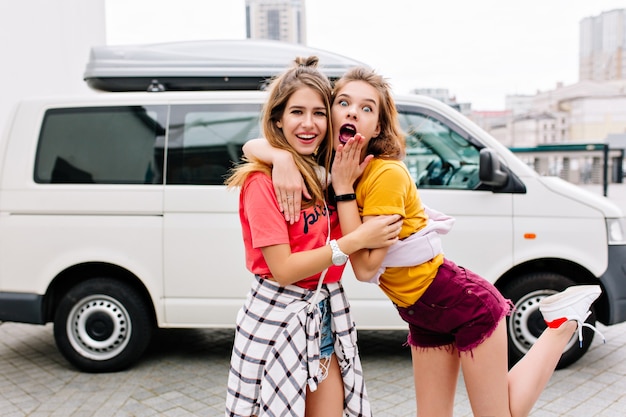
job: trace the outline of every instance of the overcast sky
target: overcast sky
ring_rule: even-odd
[[[578,82],[579,23],[585,17],[598,15],[605,11],[626,7],[625,0],[436,0],[306,0],[307,32],[307,45],[341,54],[366,63],[388,78],[396,92],[406,92],[414,88],[445,88],[461,102],[471,102],[474,110],[502,110],[506,94],[529,94],[553,89],[558,81],[568,85]],[[220,39],[245,39],[245,0],[106,0],[107,44],[136,44],[191,40]]]

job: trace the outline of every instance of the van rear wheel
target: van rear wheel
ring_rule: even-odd
[[[574,281],[562,275],[554,273],[534,273],[519,277],[509,283],[501,289],[502,294],[513,302],[515,306],[515,310],[507,320],[509,366],[511,367],[523,357],[537,340],[546,327],[543,317],[539,309],[539,301],[543,298],[561,291],[570,286],[578,284]],[[586,353],[592,342],[594,335],[592,330],[585,327],[583,331],[583,344],[582,349],[579,345],[577,332],[567,344],[556,368],[561,369],[574,363]],[[585,322],[595,325],[595,316],[593,312]]]
[[[81,371],[90,372],[112,372],[122,370],[134,363],[143,353],[149,344],[153,330],[152,320],[146,303],[141,295],[131,286],[121,281],[107,278],[94,278],[80,283],[71,289],[62,297],[56,312],[54,322],[54,335],[58,349],[69,362]]]

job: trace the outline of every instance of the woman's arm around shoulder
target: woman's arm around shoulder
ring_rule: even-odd
[[[288,151],[272,147],[266,139],[262,138],[248,140],[242,147],[244,155],[247,159],[257,159],[268,164],[272,164],[272,179],[280,210],[283,212],[286,221],[292,224],[299,220],[302,195],[306,198],[311,198],[305,185],[302,176],[294,162],[292,155]]]

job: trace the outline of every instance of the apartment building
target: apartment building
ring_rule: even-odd
[[[306,44],[306,25],[305,0],[246,0],[246,37],[250,39],[262,39],[275,40],[292,43],[302,44]]]
[[[508,147],[530,147],[547,144],[588,143],[604,143],[609,135],[626,133],[626,8],[604,12],[597,16],[587,17],[580,21],[580,56],[579,81],[571,85],[556,84],[554,89],[538,92],[534,95],[516,96],[507,96],[505,121],[501,113],[490,117],[484,112],[472,114],[472,118]]]
[[[579,80],[605,81],[622,80],[626,79],[626,9],[617,9],[604,12],[597,16],[586,17],[580,23],[580,45],[579,68]]]

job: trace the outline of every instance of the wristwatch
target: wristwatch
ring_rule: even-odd
[[[330,245],[332,252],[332,262],[333,264],[338,266],[343,265],[348,261],[349,256],[342,252],[338,245],[336,239],[335,241],[334,239],[330,241]]]

